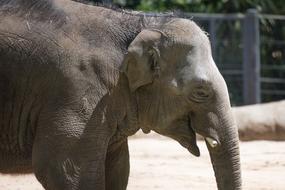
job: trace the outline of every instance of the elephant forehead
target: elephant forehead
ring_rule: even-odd
[[[176,18],[172,20],[167,23],[166,22],[165,29],[179,29],[176,31],[184,34],[187,33],[191,33],[198,30],[201,30],[194,21],[188,19]]]
[[[193,21],[188,19],[184,19],[179,18],[169,21],[171,22],[166,23],[164,27],[164,31],[167,35],[173,41],[180,43],[187,44],[198,44],[196,43],[208,44],[209,41],[207,36],[205,32]]]

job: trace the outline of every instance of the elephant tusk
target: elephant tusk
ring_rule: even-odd
[[[206,140],[212,148],[213,148],[217,147],[218,143],[217,141],[209,137],[204,138],[206,139]]]
[[[177,82],[174,78],[171,82],[172,86],[176,87],[177,89],[178,85]]]

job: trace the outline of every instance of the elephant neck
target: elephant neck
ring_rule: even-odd
[[[110,103],[112,111],[112,113],[115,113],[116,117],[116,131],[112,137],[109,144],[115,144],[119,142],[121,142],[125,140],[130,136],[134,135],[140,128],[138,121],[137,108],[136,98],[133,93],[130,92],[128,84],[128,80],[126,76],[122,73],[121,73],[117,84],[112,91],[110,97],[111,98]],[[108,119],[113,120],[113,118]],[[113,115],[112,116],[109,117],[113,117]]]

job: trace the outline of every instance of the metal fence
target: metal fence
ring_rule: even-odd
[[[267,15],[260,15],[260,22],[265,23],[270,26],[269,29],[265,28],[261,31],[260,36],[260,40],[261,49],[265,52],[261,52],[261,93],[263,101],[270,101],[271,99],[275,100],[281,99],[285,99],[285,16]]]
[[[213,56],[215,61],[226,81],[228,85],[231,100],[233,105],[237,105],[250,104],[285,99],[285,16],[277,15],[261,15],[255,10],[249,9],[246,14],[194,14],[190,13],[186,16],[191,18],[200,25],[203,29],[209,33],[212,46]]]

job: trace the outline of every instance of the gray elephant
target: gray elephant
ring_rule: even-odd
[[[1,0],[0,5],[0,120],[1,124],[0,143],[0,173],[22,173],[33,172],[45,189],[53,190],[126,189],[129,172],[129,158],[127,138],[140,129],[147,133],[151,130],[174,139],[196,156],[200,154],[196,142],[196,132],[204,137],[209,150],[219,190],[241,190],[241,178],[237,129],[233,119],[226,85],[212,58],[209,41],[204,32],[192,21],[165,15],[149,16],[142,13],[113,10],[66,0]]]

